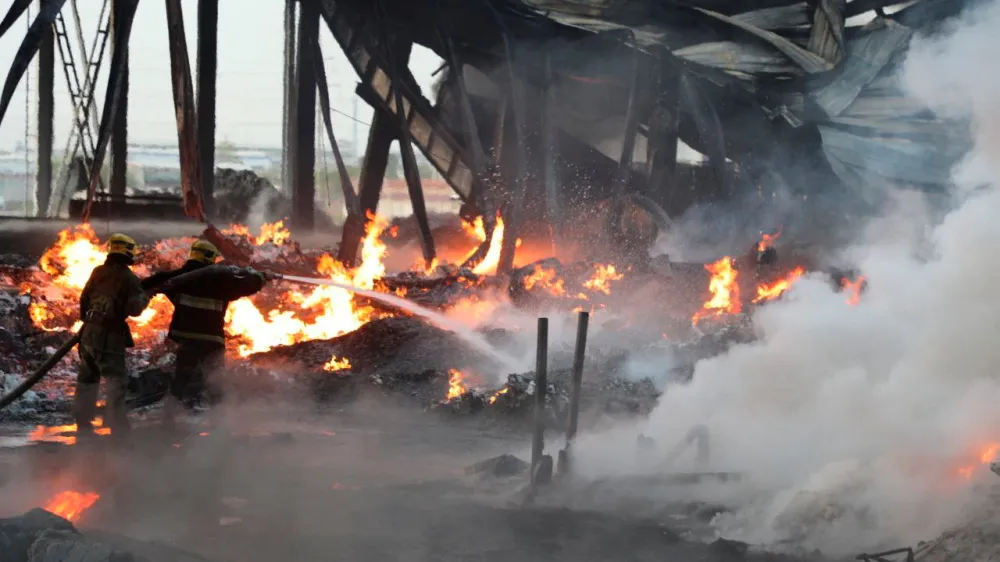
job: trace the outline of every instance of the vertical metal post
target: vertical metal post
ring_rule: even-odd
[[[295,111],[295,126],[296,140],[292,157],[294,164],[294,175],[292,187],[292,224],[301,232],[311,232],[314,227],[315,191],[315,141],[316,119],[316,69],[314,59],[318,50],[319,10],[315,0],[300,0],[300,12],[296,50]]]
[[[196,96],[199,150],[201,163],[201,182],[203,202],[206,215],[210,218],[214,215],[214,195],[217,79],[218,0],[198,0],[198,35],[196,73],[197,87]]]
[[[555,163],[556,143],[556,131],[554,115],[557,102],[555,93],[551,54],[548,50],[545,54],[545,88],[542,120],[543,126],[542,134],[544,186],[546,202],[546,219],[558,238],[561,230],[562,214],[558,191],[559,187]]]
[[[649,130],[647,146],[647,174],[646,193],[666,208],[675,194],[677,159],[679,107],[679,81],[681,69],[672,63],[670,52],[661,48],[657,53],[659,57],[659,68],[657,73],[658,95],[654,102],[649,122]]]
[[[570,408],[566,437],[568,447],[573,441],[577,433],[578,425],[579,405],[582,381],[584,360],[589,320],[589,311],[580,311],[578,317],[578,327],[577,331],[572,376],[572,382]]]
[[[50,25],[43,32],[43,36],[38,55],[39,72],[38,79],[38,104],[37,149],[36,216],[46,216],[51,198],[53,179],[54,76],[54,33]],[[45,0],[39,2],[44,4]]]
[[[341,242],[337,259],[351,268],[356,264],[358,247],[364,235],[368,213],[374,214],[377,210],[388,162],[390,147],[398,129],[393,124],[391,118],[376,109],[369,133],[369,137],[361,168],[358,186],[361,215],[349,215],[343,227]]]
[[[617,229],[623,208],[625,194],[631,173],[631,168],[634,157],[635,143],[638,130],[638,116],[637,97],[640,89],[641,79],[639,53],[638,49],[633,49],[632,81],[625,114],[625,128],[623,143],[615,185],[612,211],[611,224]]]
[[[294,86],[296,81],[295,74],[296,44],[296,0],[285,0],[284,25],[285,37],[284,48],[283,111],[282,134],[283,134],[281,172],[281,189],[287,194],[291,190],[293,173],[293,158],[295,143],[295,128],[294,124],[295,106]]]
[[[127,184],[128,126],[129,92],[129,50],[126,42],[122,52],[123,60],[121,73],[121,92],[113,123],[111,145],[110,191],[113,213],[117,212],[117,208],[125,197]],[[122,2],[118,0],[112,0],[113,32],[116,36],[119,32],[120,26],[119,22],[122,18]]]
[[[531,484],[533,489],[538,483],[536,477],[536,470],[541,462],[544,449],[545,408],[547,385],[548,318],[538,318],[536,358],[534,429],[532,445],[531,466]]]

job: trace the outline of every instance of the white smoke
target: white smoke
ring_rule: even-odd
[[[736,346],[724,355],[698,363],[691,384],[669,388],[644,432],[670,445],[696,424],[707,424],[712,438],[712,468],[742,470],[750,472],[755,493],[740,511],[716,519],[718,529],[731,538],[770,543],[788,540],[833,553],[855,553],[874,546],[896,546],[930,538],[958,522],[970,485],[954,472],[987,442],[1000,440],[1000,258],[1000,163],[1000,75],[991,71],[1000,55],[1000,1],[978,8],[940,36],[914,39],[902,76],[908,91],[942,116],[971,119],[976,148],[954,172],[953,210],[937,223],[915,193],[900,193],[895,206],[860,235],[860,240],[844,257],[866,274],[870,288],[853,307],[823,279],[807,277],[782,301],[759,310],[754,319],[760,338],[756,343]],[[995,479],[982,466],[972,478]]]

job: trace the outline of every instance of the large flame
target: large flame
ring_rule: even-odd
[[[342,288],[330,286],[317,286],[308,291],[290,290],[284,294],[285,304],[263,313],[249,297],[232,302],[227,312],[226,332],[238,340],[236,351],[240,356],[266,351],[280,345],[290,345],[298,342],[332,338],[355,330],[376,316],[375,309],[367,305],[356,305],[352,293]],[[388,224],[384,218],[369,215],[371,221],[362,245],[362,263],[357,269],[349,270],[327,253],[319,259],[318,273],[332,280],[370,290],[375,288],[375,281],[385,275],[385,267],[382,261],[386,253],[386,246],[379,237]]]
[[[473,273],[480,275],[487,275],[495,273],[499,263],[500,256],[504,234],[504,221],[498,212],[490,241],[488,251],[481,261],[473,267]],[[482,217],[476,217],[472,223],[462,220],[462,227],[466,234],[482,243],[486,241],[487,237]],[[467,261],[477,250],[473,249],[463,261]]]
[[[759,285],[756,288],[757,295],[752,302],[757,303],[772,300],[777,298],[787,291],[797,280],[805,274],[805,270],[801,267],[797,267],[784,277],[773,282]]]
[[[619,273],[614,265],[606,264],[599,264],[595,266],[595,272],[589,280],[585,281],[583,285],[588,289],[610,295],[611,293],[611,282],[620,280],[624,277],[624,273]]]
[[[282,287],[275,301],[262,304],[263,299],[245,298],[231,303],[226,316],[226,332],[231,336],[230,353],[243,356],[303,341],[331,338],[355,330],[378,315],[370,305],[355,302],[353,294],[337,287],[318,286],[307,289]],[[42,330],[78,330],[79,295],[93,269],[104,262],[106,254],[91,226],[83,225],[61,231],[56,243],[45,253],[39,264],[44,273],[38,273],[33,283],[24,283],[22,290],[33,297],[28,312],[34,324]],[[370,290],[377,289],[375,282],[385,274],[386,245],[379,239],[388,224],[382,217],[368,216],[371,220],[361,247],[361,265],[350,270],[328,255],[323,255],[318,262],[317,273],[332,280]],[[152,346],[162,341],[174,309],[167,297],[157,294],[142,315],[128,320],[138,346]],[[256,237],[243,225],[234,225],[223,232],[241,237],[248,243],[275,249],[289,243],[289,233],[281,221],[263,226]],[[162,260],[166,255],[176,267],[184,261],[191,239],[171,239],[157,244],[155,255]],[[141,263],[133,267],[140,276],[149,274],[149,267]]]
[[[565,284],[563,279],[555,269],[547,268],[539,264],[534,267],[531,273],[523,278],[523,285],[526,290],[532,290],[536,287],[545,291],[554,296],[562,296],[566,294]]]
[[[456,369],[449,369],[449,386],[446,397],[446,401],[450,401],[459,398],[468,392],[465,382],[466,377],[462,372]]]
[[[99,494],[92,492],[79,492],[71,490],[66,490],[57,494],[48,501],[44,507],[45,510],[62,517],[72,522],[76,522],[82,514],[85,511],[95,504],[100,498]]]
[[[692,318],[692,325],[695,325],[704,318],[720,316],[724,314],[737,314],[741,312],[742,306],[740,300],[739,288],[737,281],[738,273],[734,266],[734,260],[727,255],[716,262],[704,266],[711,274],[709,288],[711,295],[710,299],[703,304],[702,309],[696,312]]]

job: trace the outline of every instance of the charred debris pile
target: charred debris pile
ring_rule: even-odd
[[[401,246],[387,220],[373,220],[362,243],[360,264],[351,269],[334,260],[332,249],[302,249],[280,222],[264,225],[256,234],[237,224],[224,231],[231,242],[252,257],[254,267],[292,275],[324,278],[402,297],[447,315],[500,350],[521,361],[522,371],[492,367],[489,378],[478,368],[490,362],[453,333],[368,298],[359,297],[340,288],[275,282],[255,297],[231,303],[227,316],[229,370],[238,392],[260,397],[292,389],[325,400],[354,396],[362,391],[395,396],[447,413],[526,412],[535,392],[531,358],[534,354],[532,328],[504,325],[504,312],[526,317],[551,316],[573,323],[573,311],[589,310],[609,338],[590,337],[581,399],[585,410],[617,415],[641,415],[651,408],[664,384],[687,380],[695,362],[754,337],[746,312],[780,296],[805,272],[804,266],[778,259],[773,248],[756,245],[747,257],[724,257],[712,264],[672,264],[662,259],[644,266],[579,261],[565,264],[552,257],[517,267],[505,284],[495,274],[494,251],[475,264],[418,266],[400,273],[387,273],[384,261],[390,245]],[[78,330],[78,298],[91,270],[105,259],[100,240],[88,225],[66,229],[37,263],[16,254],[3,257],[0,273],[0,386],[8,390]],[[139,408],[162,398],[174,361],[171,343],[164,340],[173,306],[160,294],[142,315],[129,320],[137,345],[129,355],[131,404]],[[68,411],[78,358],[71,353],[34,389],[0,414],[7,419],[36,420]],[[560,423],[567,411],[572,346],[554,342],[551,347],[547,398],[553,423]],[[141,276],[182,264],[192,239],[166,239],[143,249],[135,271]],[[474,225],[466,225],[465,251],[474,253],[486,238]],[[637,356],[646,357],[654,374],[631,373],[628,362]],[[837,277],[849,293],[862,281]]]

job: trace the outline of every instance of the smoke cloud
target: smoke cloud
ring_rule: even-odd
[[[1000,272],[995,250],[1000,246],[1000,169],[994,156],[1000,147],[1000,76],[986,70],[1000,55],[1000,1],[976,8],[938,35],[914,39],[900,78],[910,94],[941,116],[970,121],[975,146],[955,171],[948,213],[936,213],[922,194],[898,192],[884,213],[861,230],[841,259],[865,273],[870,287],[855,307],[819,277],[805,277],[783,301],[761,309],[753,317],[760,341],[733,347],[726,354],[698,363],[691,384],[669,387],[643,432],[670,446],[694,425],[707,424],[712,440],[712,469],[748,471],[750,481],[736,492],[741,508],[716,519],[715,526],[724,536],[760,543],[789,542],[842,555],[880,546],[898,546],[930,539],[960,521],[975,481],[995,478],[980,463],[981,450],[1000,436],[997,328],[1000,324],[996,287]],[[970,462],[977,466],[970,483],[956,473],[959,467]],[[607,438],[595,437],[589,448],[611,447]]]

